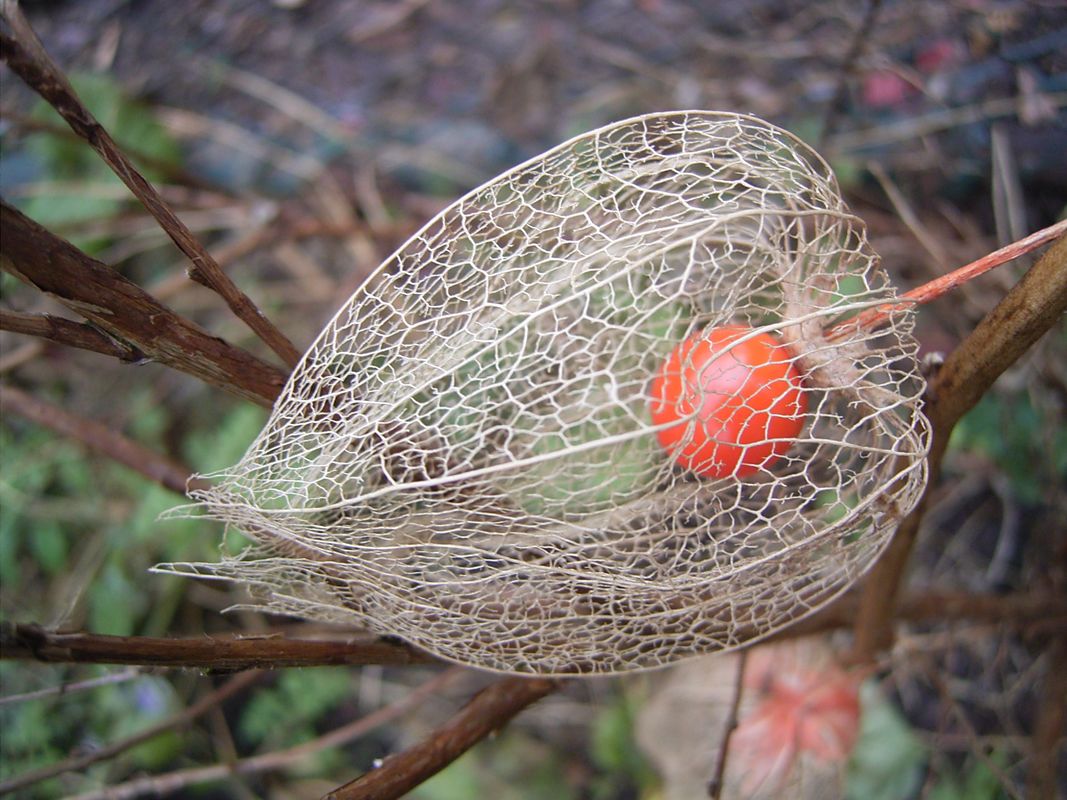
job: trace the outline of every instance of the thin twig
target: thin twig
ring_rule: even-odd
[[[47,53],[14,0],[3,0],[0,12],[14,35],[0,34],[0,55],[13,71],[56,110],[74,131],[94,149],[151,214],[176,245],[191,261],[190,278],[210,288],[220,295],[237,317],[244,322],[291,368],[299,361],[300,353],[223,271],[189,229],[174,213],[151,184],[144,178],[106,130],[85,107],[59,68]]]
[[[948,274],[905,293],[902,297],[917,304],[923,304],[996,267],[1013,260],[1057,239],[1067,233],[1067,220],[1063,220],[986,255]]]
[[[834,326],[826,332],[826,338],[832,341],[840,338],[852,331],[874,329],[891,318],[892,314],[933,300],[984,273],[1009,262],[1067,234],[1067,220],[1063,220],[986,255],[966,265],[904,293],[899,301],[872,308]]]
[[[900,219],[931,258],[940,272],[949,266],[949,261],[939,241],[921,221],[918,214],[881,164],[875,161],[869,161],[866,168],[874,177],[890,201],[894,210]]]
[[[931,451],[928,457],[929,476],[926,489],[916,508],[903,520],[888,548],[872,569],[864,585],[854,628],[854,657],[859,661],[870,661],[878,651],[888,646],[893,640],[892,626],[903,576],[925,511],[937,482],[951,432],[961,417],[975,405],[998,377],[1067,312],[1067,237],[1063,237],[1050,248],[962,343],[950,354],[928,389],[926,412],[932,427]]]
[[[66,683],[33,691],[0,697],[0,706],[11,705],[60,695],[64,696],[105,686],[125,682],[139,677],[146,673],[141,669],[134,666],[125,670],[81,681]]]
[[[299,93],[286,88],[262,76],[219,61],[198,64],[204,76],[217,80],[221,76],[222,82],[237,90],[266,104],[298,123],[307,127],[329,140],[345,143],[352,138],[352,131],[333,116],[309,101]]]
[[[139,778],[125,783],[78,795],[69,800],[127,800],[146,795],[158,797],[181,790],[186,787],[220,781],[233,776],[246,775],[281,769],[304,762],[315,753],[343,745],[399,718],[442,690],[459,676],[466,672],[465,668],[454,667],[440,673],[406,694],[402,699],[315,739],[287,749],[241,759],[233,763],[181,770],[163,775]]]
[[[259,134],[237,124],[186,109],[162,106],[157,106],[154,110],[157,117],[174,136],[198,142],[214,142],[249,159],[269,166],[274,171],[287,173],[302,182],[310,182],[321,174],[323,167],[322,160],[310,153],[302,153],[274,143],[266,134]]]
[[[105,663],[227,670],[256,668],[361,664],[405,665],[431,662],[433,657],[398,641],[365,638],[328,641],[284,638],[280,636],[235,638],[229,637],[161,638],[112,636],[88,633],[60,633],[27,623],[7,623],[0,627],[0,659],[28,659],[59,663]],[[1026,594],[1000,596],[959,592],[929,592],[905,596],[900,602],[897,618],[906,622],[923,623],[965,621],[1011,626],[1028,631],[1039,628],[1050,634],[1067,634],[1067,601],[1064,597]],[[776,641],[821,633],[853,625],[859,606],[860,592],[852,592],[767,639]]]
[[[833,155],[909,141],[946,130],[992,119],[1018,115],[1020,108],[1020,99],[1016,97],[1004,97],[955,108],[935,111],[919,117],[907,117],[895,122],[864,129],[837,134],[828,140],[823,151],[823,155]],[[1067,105],[1067,92],[1050,92],[1042,95],[1052,108],[1059,109]]]
[[[1011,784],[1003,768],[978,745],[978,734],[967,714],[953,695],[940,669],[931,663],[926,671],[926,677],[936,688],[947,714],[953,715],[962,729],[963,734],[971,744],[969,750],[997,780],[1001,793],[1005,793],[1010,800],[1019,800],[1019,794],[1011,788]]]
[[[90,351],[114,357],[127,362],[136,362],[144,359],[145,355],[125,342],[114,339],[94,326],[45,313],[25,313],[0,309],[0,329],[21,334],[34,336],[67,346]]]
[[[199,480],[190,484],[190,470],[173,460],[149,449],[101,423],[74,415],[57,406],[34,397],[16,388],[0,384],[0,406],[5,411],[17,414],[64,436],[75,439],[93,451],[108,457],[128,467],[169,490],[182,494],[188,489],[206,487],[207,483]]]
[[[26,659],[60,663],[109,663],[223,670],[349,664],[405,665],[431,662],[433,657],[398,641],[352,638],[330,641],[284,638],[280,636],[237,638],[228,637],[162,638],[112,636],[88,633],[58,633],[30,623],[6,623],[0,626],[0,659]],[[1039,629],[1049,634],[1067,634],[1067,598],[1028,593],[1002,596],[960,592],[929,592],[905,596],[900,602],[897,618],[908,623],[967,622],[1010,626],[1027,631]],[[853,625],[861,596],[855,590],[767,639],[776,641],[821,633]]]
[[[291,222],[279,214],[260,227],[254,228],[218,248],[217,259],[220,264],[227,266],[242,259],[259,250],[278,247],[284,244],[315,237],[346,237],[362,231],[366,226],[359,222],[343,225],[312,219],[295,220]],[[149,286],[150,293],[162,300],[166,300],[184,289],[189,283],[178,276],[171,276]],[[409,233],[408,229],[397,226],[396,230],[404,234]],[[393,230],[386,230],[387,235],[401,235]]]
[[[848,51],[838,71],[838,80],[834,95],[826,109],[819,138],[819,147],[833,134],[848,96],[848,84],[856,70],[856,65],[870,36],[881,6],[881,0],[868,0],[867,7],[863,18],[853,37]]]
[[[744,678],[748,652],[747,648],[739,653],[734,686],[730,707],[717,756],[715,771],[708,785],[708,796],[713,800],[719,800],[723,791],[729,744],[732,736],[738,725],[739,710],[744,688]]]
[[[426,739],[405,751],[389,756],[375,769],[325,795],[323,800],[388,800],[402,796],[450,764],[477,743],[498,730],[522,710],[551,693],[559,686],[558,682],[546,679],[513,677],[500,680],[478,693],[466,706]]]
[[[432,657],[405,644],[372,637],[353,637],[333,641],[290,639],[279,636],[258,637],[208,636],[184,638],[132,637],[50,631],[33,624],[1,623],[0,628],[0,659],[30,659],[49,662],[103,663],[195,668],[231,671],[258,668],[373,664],[402,665],[431,663]]]
[[[154,156],[127,144],[124,149],[140,163],[174,183],[197,190],[218,194],[232,195],[234,193],[227,187],[213,184],[198,176],[192,174],[164,159]],[[62,138],[66,140],[81,142],[81,137],[68,128],[58,124],[17,113],[9,109],[0,109],[0,115],[6,119],[17,129],[33,133],[42,133]]]
[[[280,391],[286,377],[278,369],[210,334],[161,304],[157,300],[114,270],[87,255],[0,200],[0,267],[40,289],[119,341],[142,352],[145,357],[179,370],[252,401],[270,407]]]
[[[1023,187],[1020,179],[1018,166],[1003,121],[991,125],[991,149],[992,197],[995,225],[999,242],[1010,242],[1022,238],[1026,229],[1026,218]]]
[[[262,672],[255,670],[236,675],[192,705],[137,733],[84,754],[22,773],[0,783],[0,795],[23,788],[67,772],[82,770],[94,764],[114,757],[164,732],[187,724],[249,686],[261,676]]]
[[[38,340],[28,343],[9,353],[0,356],[0,375],[6,374],[37,358],[45,352],[46,349],[44,341]]]

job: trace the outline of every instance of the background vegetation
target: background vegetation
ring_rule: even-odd
[[[908,288],[1062,216],[1066,202],[1067,14],[1050,2],[876,3],[869,18],[861,3],[689,3],[315,2],[134,3],[88,0],[26,9],[52,55],[73,74],[78,92],[244,289],[302,350],[368,271],[452,197],[574,133],[635,113],[683,106],[755,112],[808,138],[828,156],[898,286]],[[0,780],[86,754],[162,722],[164,732],[114,757],[37,782],[18,796],[57,797],[124,783],[146,774],[175,775],[177,797],[316,797],[435,728],[488,678],[458,673],[421,705],[368,735],[288,761],[270,758],[408,696],[438,668],[319,668],[258,674],[192,721],[175,716],[235,677],[183,671],[2,661]],[[218,613],[243,598],[238,589],[147,574],[160,561],[211,559],[221,532],[207,523],[157,520],[180,496],[6,409],[0,431],[0,614],[5,621],[122,635],[196,635],[209,632],[321,631],[249,612]],[[843,784],[851,798],[975,798],[1023,797],[1042,694],[1056,628],[931,623],[906,626],[865,686],[861,736]],[[1063,596],[1067,545],[1067,331],[1061,322],[958,426],[913,559],[908,588]],[[101,259],[213,333],[271,358],[213,294],[183,278],[184,260],[98,158],[5,69],[3,73],[0,190],[25,213]],[[659,676],[571,684],[415,792],[416,798],[656,798],[668,791],[637,742],[642,708],[658,691]],[[98,421],[200,473],[235,462],[262,425],[266,412],[156,364],[126,363],[4,332],[0,335],[2,380],[83,419]],[[1019,263],[921,311],[919,334],[925,353],[950,351],[1027,267]],[[3,272],[0,290],[6,310],[64,313],[53,302]],[[200,785],[195,769],[266,754],[265,769]],[[1060,788],[1066,780],[1062,739],[1058,740]]]

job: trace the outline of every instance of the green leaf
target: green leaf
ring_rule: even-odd
[[[620,784],[647,788],[656,782],[655,772],[645,758],[634,738],[634,715],[628,698],[623,695],[614,703],[600,712],[593,725],[591,743],[591,760],[604,773],[597,782],[598,786],[597,796],[610,797],[618,796]]]
[[[1037,411],[1027,392],[1007,393],[989,393],[956,425],[950,440],[950,449],[980,453],[998,465],[1009,478],[1016,496],[1029,506],[1042,504],[1048,487],[1063,485],[1067,480],[1067,428],[1058,424],[1055,418]]]
[[[69,550],[67,540],[59,524],[48,521],[39,521],[32,524],[27,532],[27,536],[31,551],[40,566],[50,575],[54,576],[61,572],[65,566]]]
[[[0,584],[10,587],[20,577],[20,570],[17,562],[18,544],[19,540],[15,515],[6,512],[1,508],[4,504],[0,502]]]
[[[865,174],[865,169],[861,161],[856,158],[843,155],[833,158],[830,163],[839,185],[846,193],[858,187],[863,181]]]
[[[161,770],[186,751],[186,738],[181,732],[174,730],[166,730],[128,751],[128,756],[139,769],[150,771]]]
[[[516,731],[512,731],[467,754],[413,792],[412,800],[466,800],[470,798],[492,798],[496,800],[572,800],[579,795],[568,782],[565,768],[555,752],[546,744]],[[595,793],[583,792],[581,796],[590,798],[599,797]],[[625,793],[617,792],[609,797],[625,797]]]
[[[841,520],[853,510],[857,504],[858,498],[852,493],[843,493],[833,489],[823,489],[818,492],[813,501],[814,505],[821,510],[820,513],[827,524],[833,524]]]
[[[265,424],[267,416],[266,410],[245,403],[232,408],[217,422],[189,436],[185,444],[185,454],[198,472],[208,472],[228,467],[240,459]]]
[[[538,514],[577,510],[585,513],[612,508],[632,498],[634,492],[646,484],[649,471],[664,457],[653,437],[645,435],[614,444],[539,462],[517,473],[512,480],[505,479],[500,482],[530,514]],[[596,441],[609,434],[624,434],[635,425],[623,408],[615,407],[562,433],[546,433],[535,441],[529,456],[549,455],[569,447]]]
[[[148,106],[126,95],[124,88],[108,75],[84,73],[72,73],[70,80],[82,102],[123,148],[152,158],[171,166],[180,164],[180,149],[177,143],[157,120]],[[49,176],[65,178],[85,178],[91,175],[110,176],[111,171],[85,142],[65,136],[46,133],[31,138],[32,149],[44,160]],[[31,112],[32,117],[60,129],[66,129],[66,124],[54,109],[42,100]],[[151,178],[158,175],[150,166],[138,165],[140,170]]]
[[[941,777],[927,796],[927,800],[995,800],[1002,795],[1000,781],[986,761],[975,758],[968,769],[961,775],[949,773]],[[1003,753],[998,752],[989,757],[993,763],[1002,766],[1006,760]]]
[[[845,797],[849,800],[904,800],[911,797],[918,785],[927,755],[924,747],[901,715],[889,701],[884,698],[875,682],[869,681],[861,688],[861,702],[862,712],[860,734],[850,759],[846,774]]]
[[[269,743],[275,746],[294,744],[299,740],[311,738],[316,720],[337,707],[352,692],[353,674],[346,667],[291,670],[282,673],[273,688],[260,691],[245,708],[240,721],[240,730],[243,736],[254,744]]]
[[[480,777],[479,763],[474,752],[468,752],[434,777],[420,785],[413,795],[414,800],[464,800],[485,796],[483,783]]]
[[[90,629],[97,633],[125,636],[135,633],[136,622],[142,609],[144,594],[125,574],[120,564],[113,560],[107,564],[90,588],[89,609]]]
[[[82,73],[71,75],[71,81],[81,100],[127,152],[150,157],[155,162],[173,167],[180,163],[180,150],[177,143],[156,119],[148,107],[126,96],[121,86],[108,76]],[[29,137],[26,147],[40,163],[41,172],[50,180],[81,183],[89,187],[122,187],[121,182],[91,148],[79,139],[45,131]],[[132,200],[98,196],[68,188],[36,194],[19,204],[24,213],[47,227],[59,230],[92,220],[105,219],[116,215]],[[31,111],[31,116],[60,130],[66,130],[66,122],[43,100]],[[107,239],[99,237],[71,236],[72,242],[93,254],[107,245]],[[159,180],[160,172],[150,164],[138,163],[138,169],[150,180]]]
[[[114,687],[113,691],[103,694],[96,711],[109,713],[111,720],[107,733],[108,740],[124,739],[154,725],[179,710],[181,704],[170,682],[161,676],[144,675],[131,682]],[[183,737],[173,730],[147,740],[126,754],[140,769],[156,769],[164,766],[182,752]]]

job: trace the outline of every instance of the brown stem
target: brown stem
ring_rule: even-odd
[[[4,375],[41,356],[45,351],[45,341],[37,340],[28,343],[10,352],[0,356],[0,375]]]
[[[1063,749],[1064,733],[1067,728],[1067,671],[1062,666],[1067,663],[1067,635],[1060,635],[1054,639],[1048,653],[1042,698],[1032,739],[1031,760],[1028,777],[1026,796],[1034,800],[1052,800],[1056,797],[1057,773],[1057,762]]]
[[[192,705],[160,722],[130,736],[82,755],[24,772],[0,783],[0,796],[64,773],[84,769],[94,764],[114,757],[168,730],[187,724],[206,712],[217,707],[223,701],[244,689],[260,677],[261,671],[251,671],[233,677]]]
[[[118,341],[93,326],[45,313],[26,313],[0,309],[0,330],[39,337],[60,344],[112,356],[128,362],[135,362],[143,359],[144,355],[124,342]]]
[[[986,255],[947,274],[930,281],[903,294],[901,301],[888,304],[869,309],[830,328],[826,333],[826,338],[832,341],[840,338],[852,331],[864,329],[871,330],[886,322],[894,313],[937,299],[949,291],[992,269],[1012,261],[1064,235],[1067,231],[1067,220],[1063,220]]]
[[[278,636],[258,637],[208,636],[183,638],[131,637],[49,631],[35,624],[0,623],[0,659],[30,659],[46,662],[114,664],[196,668],[229,671],[249,669],[341,665],[407,665],[433,662],[433,658],[402,643],[364,637],[351,637],[338,641],[290,639]]]
[[[54,405],[12,387],[0,384],[0,407],[7,412],[12,412],[63,435],[77,440],[92,450],[115,460],[168,489],[183,494],[189,489],[204,488],[207,484],[201,481],[190,484],[190,471],[180,464],[147,448],[100,423],[73,415]]]
[[[56,236],[9,205],[0,201],[0,267],[53,297],[126,346],[140,351],[147,357],[269,408],[280,391],[286,377],[280,371],[245,351],[209,334],[191,322],[162,305],[154,298],[112,269]]]
[[[62,72],[47,53],[15,2],[4,0],[0,12],[12,31],[13,37],[0,33],[0,55],[12,70],[58,112],[73,130],[94,149],[151,214],[176,245],[191,260],[190,278],[210,288],[221,296],[236,316],[244,322],[291,368],[300,360],[299,351],[262,313],[219,266],[190,230],[174,213],[151,184],[144,178],[106,130],[85,107]]]
[[[714,773],[708,784],[707,793],[711,800],[719,800],[723,790],[730,741],[734,732],[738,726],[740,705],[744,689],[744,678],[747,661],[747,650],[742,650],[739,654],[731,703],[724,730],[722,740],[719,746]]]
[[[7,706],[57,696],[68,697],[76,693],[134,680],[146,673],[139,667],[129,667],[124,671],[111,673],[98,677],[75,682],[64,682],[37,690],[16,694],[0,696],[0,706]]]
[[[279,636],[247,638],[222,637],[166,638],[108,636],[89,633],[58,633],[30,623],[7,623],[0,627],[0,658],[63,663],[104,663],[223,670],[349,664],[407,665],[432,662],[434,658],[403,643],[379,639],[351,638],[335,641],[292,639]],[[963,621],[1013,626],[1025,630],[1038,629],[1046,633],[1067,632],[1067,598],[1032,594],[998,596],[960,592],[926,592],[903,597],[898,607],[899,620],[916,623]],[[852,592],[770,638],[780,640],[822,633],[852,625],[859,606],[860,592]]]
[[[444,768],[477,743],[499,729],[522,710],[554,691],[559,684],[545,678],[504,678],[481,691],[459,712],[426,739],[405,751],[386,758],[380,766],[324,796],[324,800],[387,800],[400,797]]]
[[[875,565],[864,585],[860,606],[854,627],[856,660],[867,661],[893,641],[892,623],[906,566],[931,494],[937,483],[951,432],[960,418],[976,404],[997,378],[1010,366],[1067,311],[1067,238],[1061,238],[1039,260],[975,329],[950,355],[928,388],[926,412],[932,427],[931,451],[928,457],[929,477],[926,490],[917,507],[904,519],[885,553]]]

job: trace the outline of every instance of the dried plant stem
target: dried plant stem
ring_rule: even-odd
[[[1060,635],[1054,639],[1048,653],[1048,660],[1042,696],[1032,739],[1032,749],[1026,796],[1032,800],[1053,800],[1057,795],[1057,762],[1063,749],[1064,733],[1067,728],[1067,671],[1062,667],[1067,661],[1067,635]]]
[[[495,732],[525,708],[554,691],[558,685],[556,681],[537,678],[505,678],[479,692],[462,710],[425,740],[405,751],[386,758],[381,766],[327,794],[323,800],[385,800],[401,797],[452,762],[478,742]]]
[[[925,493],[917,506],[904,520],[883,556],[874,566],[864,585],[855,625],[855,659],[869,662],[878,651],[888,646],[893,638],[892,625],[903,575],[931,494],[938,481],[942,462],[952,430],[961,417],[975,405],[998,377],[1010,366],[1067,311],[1067,238],[1062,238],[1049,249],[975,329],[949,356],[929,387],[926,412],[931,422],[933,433],[929,458],[929,479]]]
[[[106,265],[90,257],[5,203],[0,202],[0,267],[51,296],[127,347],[136,349],[148,359],[157,361],[264,406],[271,406],[286,378],[278,369],[210,334],[159,303],[156,299]]]
[[[903,297],[917,304],[923,304],[939,297],[960,285],[994,268],[1002,265],[1031,252],[1035,249],[1055,240],[1067,233],[1067,220],[1063,220],[986,255],[948,274],[920,286],[905,293]]]
[[[12,387],[0,385],[0,406],[6,412],[12,412],[65,436],[75,439],[94,451],[111,458],[170,490],[184,494],[187,488],[202,488],[203,482],[189,486],[190,471],[182,465],[145,447],[100,423],[71,414],[56,406]]]
[[[59,633],[33,624],[9,623],[0,628],[0,658],[62,663],[122,664],[224,670],[257,668],[371,664],[400,665],[431,663],[434,658],[401,642],[363,637],[329,641],[285,638],[281,636],[239,638],[225,637],[164,638],[112,636],[88,633]],[[1004,625],[1051,634],[1067,633],[1067,598],[1025,594],[1001,596],[966,593],[929,592],[902,597],[898,610],[898,619],[918,623],[963,621]],[[852,625],[859,605],[859,595],[853,592],[770,638],[777,640],[817,634]]]
[[[233,763],[181,770],[162,775],[138,778],[125,783],[78,795],[70,800],[127,800],[142,796],[159,797],[191,786],[220,781],[238,775],[251,775],[299,764],[315,753],[347,743],[400,717],[438,693],[465,671],[461,668],[452,668],[434,676],[396,702],[312,740],[290,748],[241,759]]]
[[[28,343],[0,357],[0,375],[8,373],[41,356],[45,351],[45,341],[37,340]]]
[[[895,213],[930,257],[938,272],[942,272],[949,266],[950,262],[939,240],[925,225],[916,210],[880,163],[872,160],[867,163],[867,169],[874,177],[889,200]]]
[[[9,67],[58,112],[73,130],[94,149],[151,214],[176,245],[191,260],[190,278],[210,288],[221,296],[236,316],[244,322],[291,368],[299,361],[300,353],[223,271],[189,229],[174,213],[151,184],[144,178],[106,130],[85,107],[59,68],[52,60],[13,0],[3,0],[0,12],[14,35],[0,34],[0,54]]]
[[[731,703],[717,757],[715,771],[708,785],[708,796],[714,800],[719,800],[723,791],[725,774],[730,740],[738,725],[739,717],[739,710],[744,688],[744,678],[747,659],[747,650],[742,650],[739,654]]]
[[[210,636],[183,638],[131,637],[49,631],[33,624],[5,623],[0,628],[0,659],[32,659],[47,662],[111,663],[116,664],[203,668],[230,671],[259,668],[373,664],[392,665],[407,665],[433,662],[433,658],[404,644],[368,637],[350,637],[340,641],[290,639],[279,636],[252,637]]]
[[[45,313],[25,313],[0,309],[0,330],[39,337],[60,344],[112,356],[128,362],[135,362],[145,358],[141,352],[124,342],[118,341],[93,326]]]
[[[206,712],[215,708],[226,699],[238,693],[256,681],[262,673],[258,671],[250,671],[235,676],[191,705],[156,724],[125,738],[94,750],[88,753],[25,772],[0,783],[0,796],[67,772],[85,769],[91,765],[114,757],[168,730],[187,724]]]
[[[967,105],[933,111],[921,116],[906,116],[897,121],[834,135],[827,141],[826,148],[829,154],[849,153],[896,143],[916,140],[945,130],[1004,117],[1014,117],[1019,114],[1020,98],[1012,96],[995,98]],[[1043,100],[1056,110],[1067,106],[1067,92],[1049,92],[1043,95]]]
[[[967,713],[961,706],[941,671],[936,664],[930,663],[925,673],[928,679],[936,689],[940,698],[940,706],[955,718],[964,738],[970,745],[970,750],[996,780],[1001,790],[1012,800],[1020,800],[1019,795],[1011,789],[1012,783],[1003,769],[979,744],[979,735]]]
[[[112,685],[129,681],[137,678],[145,673],[140,667],[131,667],[119,672],[114,672],[98,677],[70,683],[62,683],[58,685],[28,692],[0,697],[0,706],[11,705],[60,695],[65,697],[78,692],[86,691],[108,685]]]
[[[966,265],[904,293],[901,301],[872,308],[831,328],[825,335],[828,340],[836,340],[855,330],[871,330],[889,320],[892,314],[919,304],[924,304],[940,297],[949,291],[984,273],[1009,262],[1057,239],[1067,233],[1067,220],[1063,220],[986,255]]]

